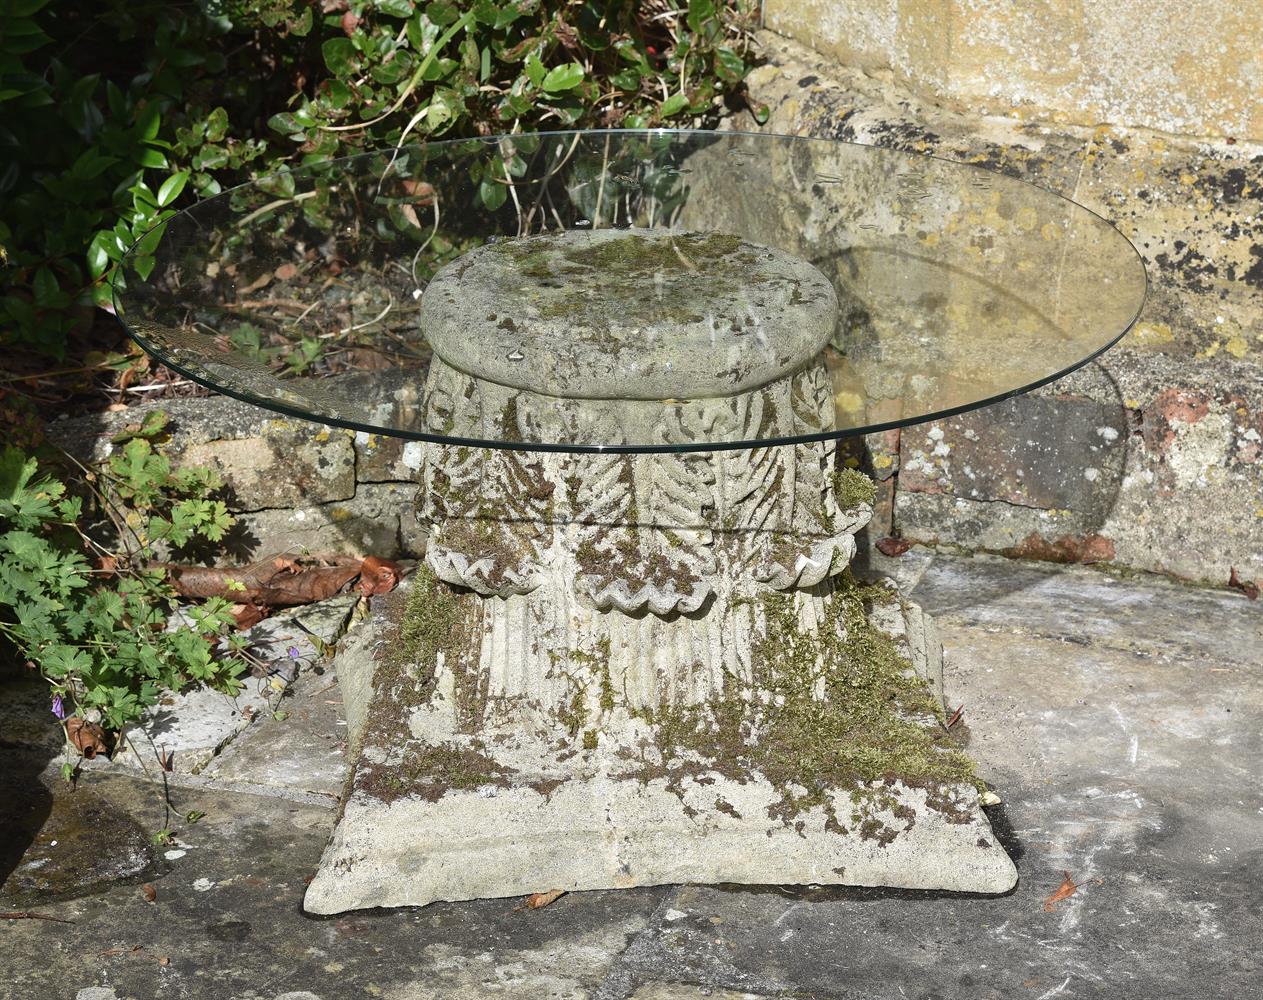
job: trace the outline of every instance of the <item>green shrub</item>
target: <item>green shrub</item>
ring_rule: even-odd
[[[8,257],[0,276],[0,341],[61,357],[71,333],[89,323],[89,303],[108,304],[106,278],[129,245],[195,195],[209,196],[253,176],[275,173],[276,195],[286,196],[285,168],[428,137],[569,128],[708,124],[743,97],[742,82],[751,65],[755,0],[689,0],[682,10],[664,0],[486,0],[415,3],[411,0],[206,0],[200,5],[131,4],[120,0],[50,7],[47,0],[0,0],[0,252]],[[505,196],[491,169],[480,189],[489,208]],[[142,258],[161,238],[160,227],[146,239],[136,271],[143,277],[151,265]]]
[[[220,485],[212,473],[194,468],[173,472],[167,459],[153,450],[166,422],[160,414],[151,414],[142,425],[118,440],[119,445],[107,462],[82,472],[85,497],[69,495],[66,484],[42,472],[37,461],[12,446],[0,451],[0,634],[50,682],[58,715],[72,717],[97,712],[104,727],[116,731],[139,718],[164,689],[178,689],[192,683],[209,685],[232,695],[240,689],[245,650],[225,600],[210,600],[190,613],[191,624],[166,627],[177,600],[161,569],[146,568],[159,542],[177,548],[199,539],[217,543],[233,520],[222,503],[211,495]]]

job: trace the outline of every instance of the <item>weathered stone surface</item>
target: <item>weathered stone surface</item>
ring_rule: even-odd
[[[341,634],[359,595],[344,595],[268,618],[246,632],[250,654],[260,663],[259,676],[246,677],[243,691],[235,699],[205,688],[165,694],[154,708],[124,734],[127,744],[120,747],[110,762],[100,758],[92,764],[96,768],[121,767],[153,772],[160,768],[160,755],[168,754],[172,772],[199,775],[219,753],[258,719],[270,714],[301,669],[324,661],[327,647]]]
[[[229,743],[200,773],[211,782],[243,790],[260,789],[270,794],[283,793],[325,797],[330,803],[337,799],[344,783],[346,766],[345,726],[339,719],[340,698],[333,669],[318,663],[304,665],[297,679],[286,690],[284,699],[279,702],[280,717],[263,716]]]
[[[770,383],[812,359],[829,341],[838,300],[830,281],[808,262],[784,252],[719,233],[648,229],[593,229],[498,241],[468,252],[436,273],[422,297],[420,323],[436,354],[453,367],[499,383],[552,396],[652,400],[722,396]]]
[[[839,61],[871,71],[891,71],[920,90],[978,109],[1025,117],[1039,114],[1089,125],[1102,121],[1179,133],[1263,137],[1263,115],[1256,100],[1263,78],[1257,59],[1259,32],[1254,10],[1213,0],[1169,0],[1099,4],[1036,4],[999,0],[980,4],[957,0],[769,0],[764,8],[765,25],[833,56]]]
[[[1030,396],[949,421],[903,431],[897,450],[916,467],[897,466],[892,527],[909,538],[1044,558],[1095,560],[1223,584],[1234,565],[1243,579],[1263,578],[1263,468],[1258,449],[1263,430],[1263,294],[1258,265],[1263,252],[1263,148],[1258,142],[1200,141],[1126,128],[1087,128],[966,115],[928,102],[882,76],[869,76],[821,59],[798,45],[764,33],[771,62],[751,75],[752,94],[772,107],[768,128],[777,132],[825,136],[928,153],[990,167],[1053,189],[1103,214],[1135,241],[1150,270],[1151,292],[1137,327],[1094,365]],[[889,459],[891,444],[869,440],[874,472]],[[1095,413],[1118,438],[1094,437],[1089,428]]]
[[[440,669],[431,685],[444,696],[420,702],[408,679],[377,665],[373,654],[389,657],[390,636],[399,625],[381,617],[360,632],[337,662],[352,743],[360,749],[336,829],[303,903],[310,913],[333,913],[370,906],[421,905],[435,900],[520,895],[546,887],[566,889],[619,888],[684,881],[880,885],[997,893],[1012,889],[1017,873],[995,839],[972,787],[943,785],[920,788],[894,781],[833,790],[831,800],[801,811],[787,805],[786,791],[746,764],[735,780],[723,761],[674,764],[659,748],[663,737],[651,720],[610,705],[589,740],[525,726],[509,712],[515,697],[499,705],[495,690],[486,691],[488,721],[469,732],[459,679]],[[913,664],[941,691],[942,662],[934,627],[918,608],[874,608],[873,624],[894,636]],[[442,647],[448,661],[467,655],[449,638]],[[625,688],[616,675],[610,697],[622,705]],[[401,734],[388,720],[407,722]]]
[[[228,487],[227,505],[238,521],[226,540],[226,556],[241,561],[280,551],[336,552],[389,558],[420,555],[426,542],[411,511],[420,467],[419,443],[325,427],[315,423],[273,417],[259,407],[222,397],[171,400],[118,412],[53,422],[47,429],[51,439],[82,459],[104,459],[113,448],[110,438],[156,409],[169,414],[169,438],[162,446],[175,465],[200,465],[218,470]],[[420,386],[416,374],[394,371],[348,376],[334,380],[347,391],[378,398],[377,417],[407,426],[419,402]]]
[[[311,438],[303,442],[288,420],[267,420],[258,435],[189,445],[177,455],[182,463],[216,469],[233,496],[234,506],[242,510],[286,507],[319,502],[347,500],[355,495],[355,461],[349,433],[310,425],[303,428]],[[295,448],[295,436],[301,441]]]
[[[365,995],[394,1000],[541,1000],[735,998],[949,997],[1132,996],[1155,1000],[1185,1000],[1194,980],[1212,997],[1251,997],[1260,976],[1263,888],[1256,876],[1263,783],[1257,768],[1263,722],[1258,605],[1242,596],[1140,576],[1116,577],[1087,568],[932,554],[918,547],[890,564],[923,583],[910,593],[938,620],[951,662],[949,696],[974,726],[971,750],[998,780],[1005,804],[989,811],[1023,875],[1014,893],[992,898],[840,887],[684,886],[568,894],[541,911],[517,910],[522,901],[490,900],[358,913],[315,923],[300,910],[305,880],[319,859],[336,811],[332,799],[308,800],[282,781],[307,754],[306,743],[276,740],[271,753],[295,750],[271,796],[196,785],[187,775],[170,775],[170,794],[178,809],[206,811],[198,825],[177,828],[178,842],[154,853],[159,869],[137,877],[156,886],[157,903],[148,903],[135,882],[106,880],[92,896],[6,905],[75,921],[6,920],[0,959],[0,997],[74,997],[86,989],[138,1000],[267,1000],[303,990],[323,1000]],[[135,774],[87,773],[73,790],[58,780],[53,759],[43,785],[0,740],[0,781],[49,797],[70,800],[90,792],[149,834],[162,822],[162,786]],[[1081,885],[1073,898],[1043,910],[1067,868]],[[64,873],[93,860],[78,853],[80,843],[55,859]],[[255,758],[260,793],[277,762],[262,753]],[[42,835],[30,859],[56,854],[60,838]],[[295,720],[261,725],[292,734]],[[335,740],[343,728],[313,716]]]
[[[419,519],[428,531],[427,567],[386,632],[359,642],[340,666],[355,757],[335,832],[305,900],[312,913],[515,894],[543,885],[569,889],[662,884],[688,877],[745,882],[828,882],[998,892],[1011,888],[1016,872],[989,833],[970,764],[942,726],[942,658],[932,623],[886,588],[862,588],[844,572],[855,551],[853,535],[870,515],[875,486],[861,473],[837,467],[833,442],[810,441],[781,448],[711,452],[600,454],[507,451],[430,443],[423,448]],[[496,314],[474,293],[458,312],[458,289],[431,286],[429,324],[437,351],[475,369],[494,368],[493,382],[434,357],[426,386],[426,424],[434,433],[472,440],[678,445],[815,435],[834,428],[834,385],[822,360],[740,393],[663,405],[611,374],[608,344],[529,325],[559,296],[557,259],[588,261],[641,234],[585,237],[526,254],[529,242],[484,247],[449,267],[450,283],[489,269],[496,287],[508,281],[502,254],[514,265],[515,319],[496,328],[524,339],[515,359],[459,353],[468,322],[492,323]],[[550,395],[507,385],[504,364],[540,365],[541,342],[566,353],[567,384],[593,379],[600,398]],[[605,323],[642,293],[638,283],[613,289],[596,313]],[[681,334],[692,349],[708,345],[670,318],[650,318],[651,342]],[[816,328],[831,330],[836,300],[809,298]],[[726,285],[699,297],[722,311],[736,305]],[[633,324],[618,333],[642,356],[647,332]],[[658,257],[681,249],[644,236]],[[778,349],[779,328],[768,331],[768,349]]]
[[[301,505],[238,515],[240,536],[249,541],[249,549],[258,555],[284,551],[373,555],[385,558],[418,556],[424,551],[425,539],[412,511],[417,491],[415,483],[360,483],[354,497],[345,501],[314,506]]]

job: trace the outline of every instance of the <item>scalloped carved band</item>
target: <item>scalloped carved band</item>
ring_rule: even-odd
[[[846,567],[855,551],[853,535],[871,516],[867,504],[843,510],[835,494],[832,441],[735,451],[604,455],[509,451],[433,444],[424,445],[419,517],[430,533],[426,560],[441,580],[488,597],[526,595],[542,589],[570,588],[578,601],[596,610],[661,616],[696,614],[718,598],[725,604],[771,590],[809,589]],[[735,396],[673,404],[627,400],[574,400],[529,393],[465,375],[435,357],[427,386],[426,416],[429,430],[484,439],[523,440],[620,440],[620,429],[637,428],[634,439],[644,439],[644,422],[652,421],[653,439],[668,445],[740,437],[808,434],[829,430],[832,405],[827,374],[817,366]],[[575,433],[579,421],[605,423],[600,435]]]

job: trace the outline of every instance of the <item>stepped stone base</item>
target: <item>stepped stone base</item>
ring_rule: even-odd
[[[1016,885],[1016,868],[992,833],[972,784],[911,786],[895,779],[833,790],[810,805],[753,768],[736,771],[721,760],[661,752],[668,723],[614,709],[591,739],[544,726],[522,726],[520,717],[486,725],[475,735],[459,733],[459,699],[439,697],[418,706],[415,693],[388,665],[403,601],[398,599],[395,612],[366,623],[337,664],[357,757],[338,824],[305,900],[306,911],[320,915],[378,906],[421,905],[440,900],[517,896],[536,891],[619,888],[670,883],[835,884],[1002,893]],[[912,605],[880,604],[870,616],[935,691],[941,686],[941,653],[931,620]],[[380,724],[387,719],[405,720],[406,728]]]

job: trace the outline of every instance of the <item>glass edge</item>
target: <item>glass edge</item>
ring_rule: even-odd
[[[1141,293],[1131,317],[1113,337],[1081,359],[1039,379],[969,403],[932,411],[905,419],[887,421],[858,428],[807,435],[726,442],[707,442],[705,447],[644,445],[570,445],[455,438],[369,424],[327,416],[319,416],[273,401],[265,401],[246,392],[215,383],[174,360],[164,351],[147,341],[128,324],[117,281],[122,265],[141,241],[159,225],[167,225],[212,201],[220,199],[276,174],[262,175],[192,205],[148,230],[129,245],[110,280],[111,299],[116,316],[130,338],[166,366],[213,392],[299,420],[361,432],[443,445],[513,451],[576,454],[657,454],[719,452],[843,440],[930,422],[984,408],[1048,385],[1092,363],[1115,345],[1134,327],[1149,296],[1150,282],[1148,271],[1139,249],[1115,224],[1094,210],[1043,185],[1004,174],[979,164],[970,164],[927,153],[913,152],[850,140],[767,132],[690,129],[612,129],[556,130],[526,133],[531,136],[618,135],[622,134],[776,138],[801,142],[837,144],[865,148],[913,159],[928,159],[978,171],[1011,184],[1029,186],[1092,216],[1107,228],[1129,249],[1142,279]],[[448,139],[410,145],[428,147],[476,141],[490,144],[513,135]],[[380,153],[372,149],[321,163],[321,168]]]

